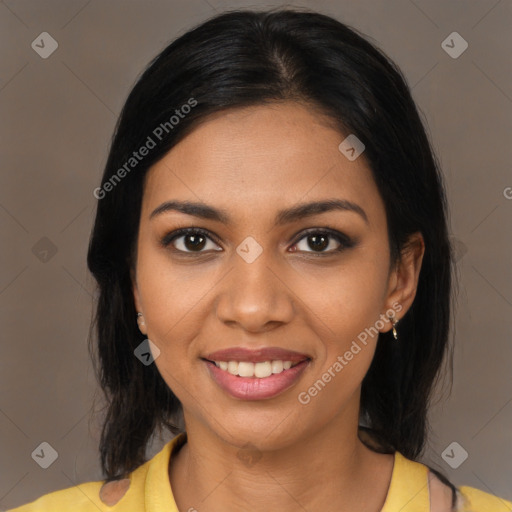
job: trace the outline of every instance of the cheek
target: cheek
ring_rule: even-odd
[[[310,378],[301,389],[298,399],[301,404],[312,404],[311,414],[322,417],[326,410],[339,411],[354,396],[369,368],[373,359],[378,338],[378,329],[374,326],[380,317],[381,295],[372,287],[360,284],[352,287],[341,279],[330,293],[330,300],[326,300],[326,295],[319,297],[316,305],[317,319],[313,320],[317,325],[312,327],[317,335],[322,330],[321,350]]]
[[[387,283],[387,275],[382,266],[374,264],[370,261],[366,261],[358,255],[345,265],[341,265],[330,271],[327,278],[302,280],[302,285],[298,281],[294,291],[301,296],[320,324],[323,324],[325,333],[334,348],[341,349],[363,332],[376,324],[379,319],[383,306]]]
[[[346,287],[338,293],[337,297],[331,302],[331,306],[329,312],[329,325],[336,338],[336,342],[333,347],[338,350],[342,350],[350,345],[352,341],[357,339],[363,342],[366,340],[369,344],[376,342],[378,329],[374,330],[379,317],[382,305],[381,296],[375,289],[360,284],[352,290]]]
[[[312,386],[311,391],[313,395],[321,390],[323,399],[319,400],[318,404],[331,401],[339,406],[358,388],[373,359],[379,331],[382,326],[381,315],[387,283],[386,266],[360,254],[331,272],[328,279],[323,279],[321,287],[308,287],[310,291],[307,302],[310,313],[310,330],[321,337],[317,363],[308,386]],[[306,293],[304,289],[298,293]]]
[[[172,343],[178,349],[180,339],[187,339],[187,334],[193,326],[197,329],[197,317],[204,307],[205,296],[213,289],[218,279],[207,265],[182,264],[178,265],[171,263],[165,251],[146,248],[142,248],[138,262],[137,278],[139,291],[142,298],[148,330],[148,336],[158,344],[164,347]]]
[[[164,252],[142,250],[138,264],[138,284],[143,303],[148,332],[147,336],[158,348],[160,352],[154,363],[165,382],[182,403],[190,407],[194,406],[196,399],[200,394],[194,387],[196,371],[201,371],[202,362],[196,357],[199,349],[196,340],[201,338],[200,334],[206,318],[212,306],[210,302],[211,295],[215,290],[215,286],[219,281],[219,275],[206,265],[172,265]]]

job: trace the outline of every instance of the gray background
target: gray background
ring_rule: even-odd
[[[250,3],[222,0],[151,1],[77,0],[69,1],[7,0],[0,2],[0,110],[1,154],[0,223],[3,234],[0,255],[0,299],[2,338],[0,366],[0,509],[12,508],[50,491],[101,478],[97,456],[99,422],[90,415],[96,386],[86,344],[94,297],[94,284],[86,269],[85,257],[96,202],[91,191],[98,185],[117,115],[138,73],[169,41],[216,12],[237,7],[271,7],[280,3]],[[460,291],[455,329],[456,347],[452,395],[444,394],[432,409],[432,436],[424,461],[443,471],[457,484],[471,485],[512,500],[512,361],[511,326],[512,301],[511,242],[512,176],[510,171],[512,122],[511,1],[336,0],[287,4],[317,9],[361,30],[395,60],[403,71],[427,123],[446,178],[451,214],[452,233],[458,252]],[[47,469],[40,468],[30,455],[44,441],[58,451],[58,459]],[[470,44],[466,51],[453,59],[440,44],[455,30]],[[441,455],[454,440],[470,454],[458,469],[452,469]],[[45,60],[30,45],[44,31],[58,41],[58,49]],[[155,453],[167,439],[156,439],[148,455]],[[456,446],[451,461],[461,458],[462,450]]]

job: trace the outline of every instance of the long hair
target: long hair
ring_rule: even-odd
[[[450,353],[449,332],[451,314],[452,258],[447,226],[447,204],[439,166],[407,84],[397,65],[357,31],[328,16],[305,10],[278,9],[269,11],[236,10],[215,16],[176,39],[151,61],[130,92],[117,123],[101,184],[94,192],[99,201],[88,252],[88,266],[97,281],[99,293],[93,323],[97,340],[90,339],[91,356],[98,358],[97,376],[107,402],[100,443],[101,465],[107,480],[122,477],[146,461],[146,448],[156,428],[178,433],[181,403],[165,383],[154,364],[145,367],[133,354],[145,337],[138,331],[132,289],[132,276],[144,182],[146,171],[211,113],[279,101],[297,101],[311,105],[331,118],[343,135],[354,134],[365,144],[365,155],[385,206],[391,261],[398,262],[410,234],[421,231],[426,247],[414,303],[398,325],[400,339],[397,343],[389,332],[380,334],[374,358],[361,386],[361,418],[384,452],[398,451],[413,460],[423,452],[428,431],[428,408],[446,355]],[[133,156],[143,145],[153,146],[142,159]]]

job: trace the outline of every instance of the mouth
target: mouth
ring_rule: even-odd
[[[250,361],[218,361],[201,358],[206,365],[211,378],[220,389],[231,397],[243,400],[260,400],[273,398],[281,394],[296,384],[312,360],[308,358],[293,362],[289,360],[271,360],[254,362]]]

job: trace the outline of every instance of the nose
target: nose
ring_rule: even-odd
[[[249,263],[235,253],[234,257],[233,268],[219,284],[215,307],[217,318],[227,325],[240,328],[251,333],[264,332],[290,322],[295,313],[293,292],[286,281],[283,271],[279,272],[276,266],[271,264],[264,251],[255,261]]]

